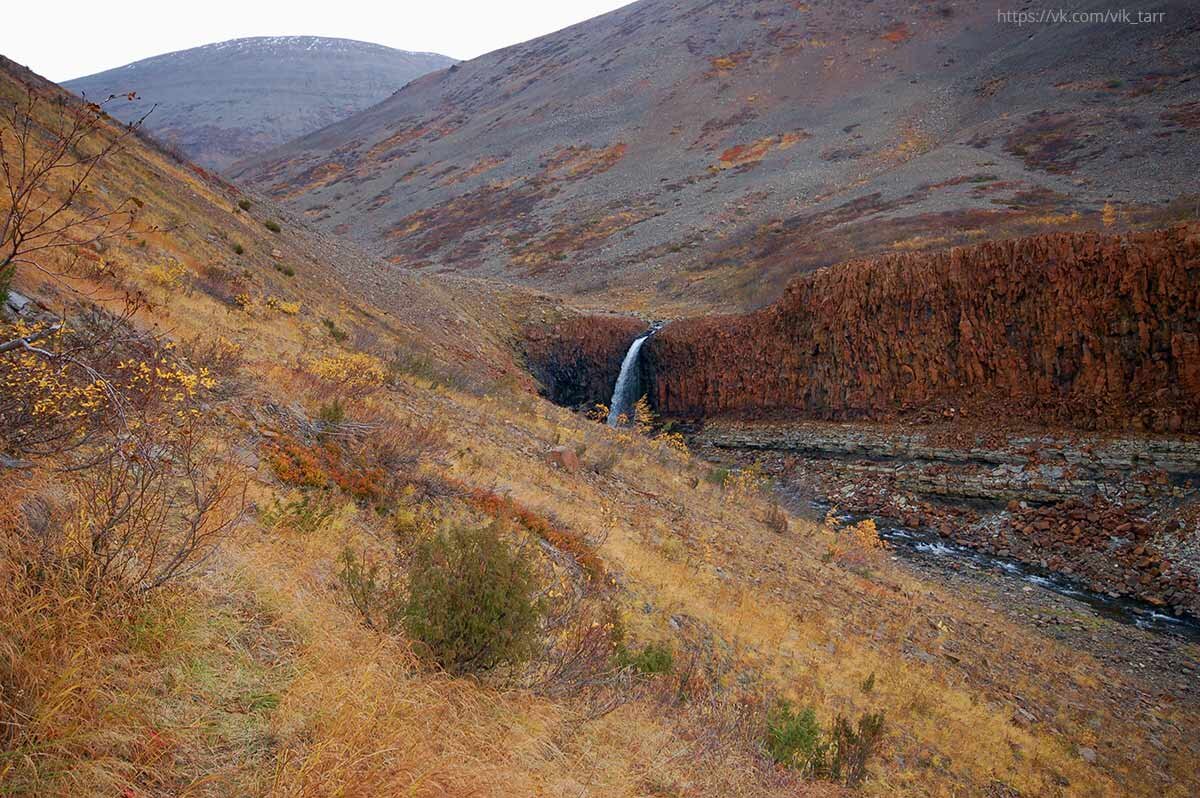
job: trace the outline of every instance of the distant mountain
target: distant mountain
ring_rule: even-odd
[[[1200,6],[1193,0],[1152,0],[1138,6],[1155,21],[1138,25],[1105,18],[1106,0],[1070,3],[1075,15],[1099,15],[1096,22],[1020,23],[1009,0],[850,2],[846,0],[641,0],[611,13],[421,78],[369,110],[240,165],[230,172],[290,203],[326,229],[347,234],[401,265],[481,274],[582,296],[603,307],[660,310],[758,306],[779,296],[788,279],[852,257],[930,249],[1048,231],[1133,227],[1176,212],[1163,204],[1195,191],[1195,153],[1200,150]]]
[[[305,36],[242,38],[169,53],[61,84],[69,90],[95,99],[136,90],[141,102],[121,105],[121,116],[126,122],[158,104],[145,126],[153,136],[175,147],[200,165],[222,170],[237,160],[266,150],[340,120],[382,100],[416,77],[452,65],[456,61],[440,54],[411,52],[353,40]]]

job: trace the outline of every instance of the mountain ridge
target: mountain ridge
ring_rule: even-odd
[[[119,109],[121,121],[132,121],[154,108],[145,123],[146,130],[203,167],[222,170],[237,160],[316,130],[382,100],[412,79],[455,63],[451,58],[436,53],[403,51],[370,42],[318,36],[267,36],[235,39],[158,55],[61,83],[70,91],[96,98],[135,91],[140,99]]]

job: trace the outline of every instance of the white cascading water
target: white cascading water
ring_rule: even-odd
[[[614,390],[606,423],[611,427],[617,427],[620,423],[623,415],[627,423],[632,418],[633,406],[637,399],[638,380],[636,370],[638,354],[643,342],[649,337],[649,333],[633,341],[623,361]]]

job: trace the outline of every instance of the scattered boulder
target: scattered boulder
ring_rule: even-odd
[[[30,304],[31,300],[23,295],[10,289],[7,299],[7,306],[15,313],[22,314]]]
[[[551,449],[547,456],[547,461],[552,464],[570,473],[576,473],[580,467],[580,462],[578,456],[573,449],[565,446],[559,446]]]

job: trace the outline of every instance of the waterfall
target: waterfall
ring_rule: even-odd
[[[652,334],[653,330],[633,341],[623,361],[614,390],[607,419],[607,424],[612,427],[618,426],[622,415],[632,420],[633,406],[639,397],[640,382],[636,369],[639,350],[646,339]]]

